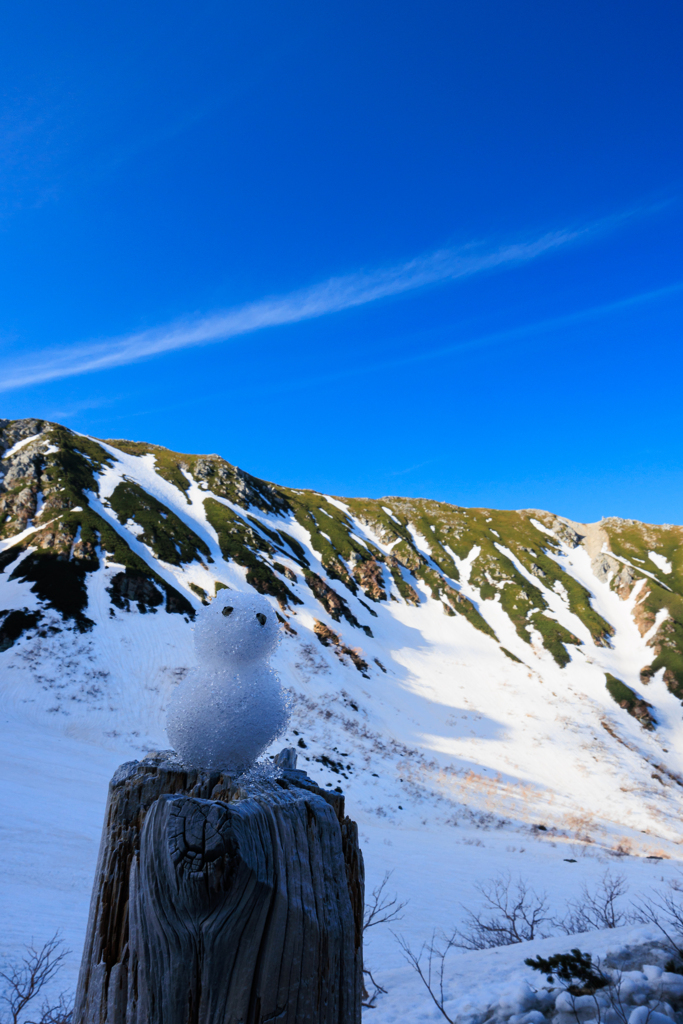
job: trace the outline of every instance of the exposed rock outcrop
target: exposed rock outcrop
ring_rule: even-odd
[[[361,587],[366,597],[376,601],[385,601],[387,597],[384,582],[382,566],[374,559],[362,559],[357,556],[351,556],[349,563],[352,567],[354,577]]]
[[[307,572],[305,576],[308,585],[312,592],[335,621],[339,621],[343,617],[352,625],[363,629],[367,635],[373,636],[369,626],[361,626],[342,597],[334,590],[319,576],[312,572]]]
[[[314,627],[314,632],[320,642],[324,646],[331,647],[342,660],[346,655],[363,675],[367,674],[368,664],[362,656],[360,650],[349,647],[343,643],[340,636],[319,620],[315,620]]]

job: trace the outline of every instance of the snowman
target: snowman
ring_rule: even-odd
[[[172,746],[185,762],[198,767],[226,769],[235,773],[244,772],[285,729],[288,716],[286,699],[278,677],[267,663],[278,642],[279,627],[275,612],[264,598],[254,593],[244,593],[226,589],[220,591],[211,604],[199,613],[194,633],[195,650],[200,663],[179,686],[169,706],[167,717],[167,733]]]

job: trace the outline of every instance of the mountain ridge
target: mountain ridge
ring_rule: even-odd
[[[175,686],[192,665],[191,636],[194,615],[221,587],[254,588],[274,601],[283,627],[278,667],[293,696],[294,712],[288,737],[330,785],[354,786],[359,770],[381,765],[386,775],[372,813],[395,817],[429,803],[429,815],[444,823],[473,815],[523,828],[545,818],[557,837],[600,836],[607,845],[649,849],[679,841],[683,758],[678,752],[683,688],[683,529],[612,518],[584,525],[543,510],[472,509],[415,497],[345,498],[261,481],[216,455],[187,455],[142,442],[99,440],[42,420],[0,421],[0,662],[7,701],[72,733],[142,750],[164,742],[164,708]],[[550,775],[535,752],[547,736],[564,751]],[[645,801],[620,796],[619,813],[608,806],[622,774]],[[599,754],[601,779],[594,792],[584,791],[583,778]]]
[[[466,604],[456,590],[460,575],[444,544],[442,522],[438,531],[433,520],[460,517],[460,536],[464,519],[477,515],[486,522],[505,520],[509,532],[512,517],[525,517],[533,529],[525,534],[540,549],[536,552],[520,544],[517,552],[529,573],[542,578],[550,571],[556,582],[564,583],[554,567],[524,558],[524,554],[543,556],[538,530],[576,545],[583,542],[602,576],[612,573],[614,586],[628,591],[638,579],[653,581],[657,587],[672,593],[661,568],[651,563],[648,570],[613,549],[615,542],[622,551],[642,550],[631,535],[635,529],[665,550],[678,547],[683,528],[669,525],[656,526],[610,516],[595,524],[580,524],[541,509],[506,511],[485,508],[471,509],[429,499],[388,496],[378,499],[326,496],[311,490],[287,488],[254,477],[216,455],[186,455],[157,445],[119,440],[102,442],[43,420],[2,421],[2,458],[11,462],[1,484],[0,513],[6,513],[1,536],[7,541],[35,516],[41,520],[39,529],[32,524],[38,551],[62,554],[79,529],[80,533],[69,560],[78,559],[84,567],[94,558],[91,532],[97,527],[80,505],[86,491],[97,487],[92,471],[116,458],[111,449],[135,456],[152,455],[157,473],[184,493],[188,487],[187,473],[195,473],[209,493],[207,500],[226,498],[239,506],[277,515],[289,513],[308,530],[327,577],[355,593],[359,584],[370,600],[386,600],[386,589],[380,582],[376,560],[386,564],[403,599],[414,601],[414,589],[396,565],[423,579],[449,612],[466,614],[478,629],[490,629],[472,601]],[[297,600],[285,582],[273,572],[265,555],[286,551],[307,572],[299,550],[282,531],[267,531],[264,524],[232,517],[213,501],[206,515],[222,540],[224,556],[242,563],[247,570],[247,582],[286,605]],[[157,552],[176,565],[198,557],[199,548],[185,530],[186,552],[178,548],[179,522],[174,514],[175,531],[159,530],[161,518],[168,519],[169,511],[151,495],[144,498],[139,484],[129,483],[118,486],[112,507],[121,523],[126,512],[156,522]],[[577,639],[551,623],[541,594],[531,592],[504,554],[495,560],[504,565],[503,584],[522,589],[526,606],[524,616],[539,628],[547,648],[562,662],[567,656],[566,646]],[[355,541],[344,512],[328,502],[341,503],[393,546],[388,557],[375,546],[370,559]],[[664,664],[667,684],[678,690],[683,684],[683,664],[660,635],[652,645],[656,658],[642,670],[654,673]],[[146,573],[123,536],[117,544],[104,523],[105,549],[123,556],[127,570]],[[609,624],[599,624],[573,584],[573,608],[597,638],[609,636]],[[334,618],[347,617],[343,593],[339,605],[326,583],[307,578],[323,605],[335,602]],[[648,594],[643,606],[645,622],[664,606],[661,594]],[[57,461],[57,488],[50,474],[51,437],[61,443],[63,458]],[[192,607],[165,585],[167,601],[192,615]],[[480,565],[480,590],[484,599],[493,597],[485,568]],[[38,464],[42,453],[48,494],[38,488]],[[403,522],[384,508],[382,502],[393,502],[403,514]],[[677,640],[683,639],[680,622],[667,605],[668,613],[676,624]],[[322,513],[335,536],[324,532],[316,512]],[[423,541],[429,541],[429,551],[409,531],[416,526]],[[469,544],[489,531],[470,530]],[[47,532],[57,521],[62,525],[63,533]],[[673,531],[679,536],[663,538],[660,534]],[[75,448],[72,439],[79,436],[81,449]],[[62,490],[63,501],[57,501],[55,490]],[[489,532],[500,539],[500,533],[492,526]],[[523,635],[529,633],[516,615]],[[43,522],[49,513],[56,513],[44,526]],[[669,600],[680,613],[679,601]],[[510,612],[518,605],[509,600]],[[446,526],[450,541],[454,531]],[[601,541],[600,551],[591,550]],[[8,549],[22,543],[19,538]]]

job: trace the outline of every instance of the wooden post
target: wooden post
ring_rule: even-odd
[[[190,769],[170,750],[122,765],[111,781],[76,999],[74,1024],[361,1024],[363,867],[356,824],[344,815],[344,796],[320,789],[296,766],[296,753],[290,748],[278,755],[276,775],[233,780],[219,771]]]

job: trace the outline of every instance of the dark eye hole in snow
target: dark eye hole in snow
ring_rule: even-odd
[[[256,617],[262,627],[263,626],[265,625],[267,620],[266,615],[262,613],[258,613],[257,612]]]
[[[227,606],[222,609],[222,614],[227,617],[233,612],[234,608],[230,606]]]

